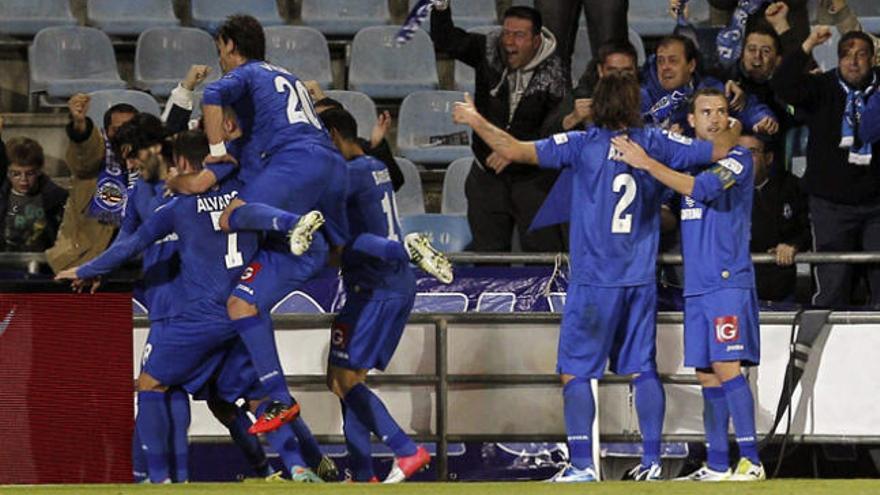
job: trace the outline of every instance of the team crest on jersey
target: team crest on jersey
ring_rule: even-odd
[[[345,347],[349,340],[351,326],[346,323],[335,321],[334,322],[331,328],[331,345],[334,347]]]
[[[739,175],[743,172],[743,165],[738,161],[732,158],[724,158],[718,162],[718,164],[734,173],[734,174]]]
[[[716,341],[720,343],[727,343],[737,341],[739,338],[738,321],[738,316],[722,316],[724,317],[719,317],[714,320]]]
[[[255,276],[261,271],[262,267],[261,263],[257,262],[251,262],[244,270],[240,278],[242,282],[248,283],[254,280]]]

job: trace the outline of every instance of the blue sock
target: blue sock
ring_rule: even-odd
[[[247,203],[235,209],[229,216],[229,222],[230,230],[235,231],[268,231],[287,232],[291,230],[299,220],[300,216],[288,212],[262,203]]]
[[[136,427],[147,462],[149,478],[152,483],[163,483],[170,478],[170,468],[167,449],[169,443],[170,425],[164,392],[146,391],[137,392],[138,405],[138,413],[136,419]]]
[[[346,406],[354,411],[358,418],[388,446],[398,458],[413,455],[418,451],[415,443],[406,435],[390,414],[380,399],[363,384],[359,383],[349,390],[344,399]]]
[[[595,404],[589,378],[576,377],[563,386],[564,416],[569,449],[570,461],[575,468],[582,470],[593,465],[591,432],[595,414]]]
[[[287,405],[293,404],[287,385],[277,352],[271,318],[261,313],[255,316],[232,320],[232,324],[249,352],[250,357],[261,383],[265,388],[271,400],[281,402]]]
[[[301,454],[300,447],[296,437],[293,433],[292,429],[286,428],[280,428],[272,432],[266,433],[266,439],[282,460],[285,467],[292,472],[292,467],[295,466],[305,467],[305,462]],[[261,415],[269,404],[265,401],[259,405],[256,412],[257,416]]]
[[[400,261],[409,262],[409,256],[402,243],[384,238],[376,235],[367,233],[358,235],[350,247],[352,249],[371,256],[385,260],[392,261]]]
[[[172,449],[175,473],[174,481],[180,483],[188,481],[188,430],[191,420],[191,415],[189,397],[185,390],[178,388],[173,388],[166,392],[166,399],[168,404],[171,428]]]
[[[633,381],[636,409],[643,441],[643,452],[641,464],[646,467],[652,464],[660,464],[661,460],[660,455],[662,430],[665,413],[665,393],[656,371],[642,372]]]
[[[132,436],[132,465],[133,483],[142,483],[148,480],[148,467],[146,457],[141,444],[136,427]]]
[[[323,455],[317,442],[309,428],[302,417],[297,417],[294,421],[290,423],[293,431],[299,443],[302,455],[307,465],[314,470],[318,467],[322,459]]]
[[[722,387],[713,387],[709,388],[702,388],[703,402],[704,400],[703,417],[704,427],[707,446],[707,466],[714,471],[726,471],[729,467],[728,436],[728,428],[730,417],[726,396]]]
[[[739,447],[740,456],[748,459],[755,464],[760,464],[757,448],[755,419],[754,402],[752,394],[747,381],[742,374],[735,378],[722,383],[723,388],[734,427],[737,443]]]
[[[259,476],[266,477],[274,473],[263,450],[258,437],[247,432],[248,428],[253,424],[245,411],[238,407],[235,407],[236,413],[235,418],[232,423],[225,425],[229,431],[230,435],[234,442],[239,448],[249,463]]]
[[[354,481],[368,481],[375,476],[372,463],[371,440],[370,431],[367,426],[363,424],[351,408],[345,406],[345,402],[340,400],[344,420],[343,429],[346,445],[349,455],[349,461]]]

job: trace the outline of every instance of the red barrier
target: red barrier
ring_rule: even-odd
[[[0,289],[0,484],[25,483],[122,483],[131,481],[131,437],[133,425],[132,352],[132,326],[131,297],[129,293],[102,293],[94,295],[80,295],[68,293],[8,293]]]

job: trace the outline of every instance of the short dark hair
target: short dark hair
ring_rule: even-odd
[[[764,19],[762,19],[752,24],[747,31],[743,39],[743,46],[750,35],[755,34],[771,37],[774,47],[777,53],[781,55],[782,49],[781,41],[779,35],[769,22]]]
[[[696,46],[691,38],[677,34],[671,34],[661,38],[657,45],[656,50],[658,50],[663,47],[676,43],[681,43],[684,47],[686,61],[690,62],[698,58],[698,51]]]
[[[705,87],[697,90],[693,94],[689,100],[688,105],[688,110],[692,115],[695,111],[695,105],[698,98],[705,96],[721,97],[727,102],[729,108],[729,103],[725,94],[722,90],[712,87]]]
[[[640,112],[641,104],[640,85],[634,74],[612,72],[599,80],[593,95],[593,112],[595,125],[611,130],[617,130],[621,128],[630,128],[640,127],[644,125]]]
[[[103,118],[103,127],[106,129],[110,127],[111,123],[112,115],[117,113],[138,114],[139,112],[135,107],[130,104],[126,103],[119,103],[112,106],[104,113]]]
[[[512,17],[531,21],[532,25],[532,34],[535,35],[539,34],[542,30],[543,26],[542,14],[537,10],[531,7],[525,6],[512,6],[505,11],[502,17],[502,20]]]
[[[173,155],[184,159],[195,168],[201,168],[201,165],[205,158],[210,153],[207,135],[203,131],[197,130],[189,130],[178,133],[173,140]]]
[[[325,97],[313,103],[316,110],[320,107],[325,110],[330,109],[345,109],[341,102],[329,97]]]
[[[40,144],[34,140],[27,137],[15,137],[6,142],[7,153],[10,164],[14,164],[27,167],[43,168],[44,163],[44,153]]]
[[[232,41],[236,50],[240,55],[249,60],[256,60],[261,61],[265,60],[265,51],[266,47],[265,34],[262,26],[257,19],[249,15],[242,14],[230,15],[216,33],[215,38],[225,43],[226,42]]]
[[[868,46],[870,59],[873,61],[874,55],[874,44],[872,39],[865,33],[861,31],[849,31],[841,37],[837,47],[838,58],[843,58],[846,54],[846,47],[854,40],[862,40]]]
[[[328,131],[335,130],[344,141],[355,142],[357,138],[357,123],[353,116],[346,110],[342,108],[329,108],[321,113],[320,117]]]
[[[604,43],[600,46],[597,52],[597,59],[599,64],[604,64],[607,58],[615,54],[621,54],[631,57],[636,67],[638,66],[638,55],[634,46],[628,41],[621,41],[615,40]]]
[[[163,143],[168,135],[168,133],[163,123],[157,116],[147,113],[138,113],[131,120],[120,127],[112,141],[113,150],[119,159],[124,159],[140,150],[151,146],[155,144]],[[129,148],[124,155],[125,148]]]

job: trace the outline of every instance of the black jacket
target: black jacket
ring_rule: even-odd
[[[49,247],[54,244],[63,216],[64,206],[68,196],[68,192],[56,184],[46,175],[40,175],[38,190],[43,200],[43,207],[47,222],[47,228],[45,232]],[[11,183],[5,177],[0,187],[0,252],[5,251],[5,223],[9,197],[11,193]]]
[[[475,69],[475,89],[474,100],[477,110],[490,122],[520,140],[533,141],[562,131],[561,123],[565,112],[565,100],[569,89],[560,58],[554,52],[539,61],[533,70],[522,97],[512,116],[510,114],[510,95],[509,84],[505,79],[508,74],[501,54],[499,32],[487,34],[469,33],[453,25],[451,9],[433,11],[431,17],[431,35],[436,48]],[[483,164],[492,150],[475,133],[471,147],[479,162]],[[541,172],[532,166],[513,164],[505,169],[502,174],[533,174]],[[555,44],[555,38],[545,29],[543,42]]]
[[[880,143],[875,143],[872,147],[873,158],[868,166],[851,164],[848,160],[848,150],[839,148],[841,125],[847,96],[840,86],[835,70],[817,75],[808,74],[805,70],[811,62],[811,57],[799,49],[787,53],[771,81],[771,86],[781,100],[804,112],[809,130],[809,138],[807,150],[807,168],[801,185],[806,193],[835,203],[853,205],[875,204],[880,201]],[[875,73],[880,77],[880,69],[874,68]]]

